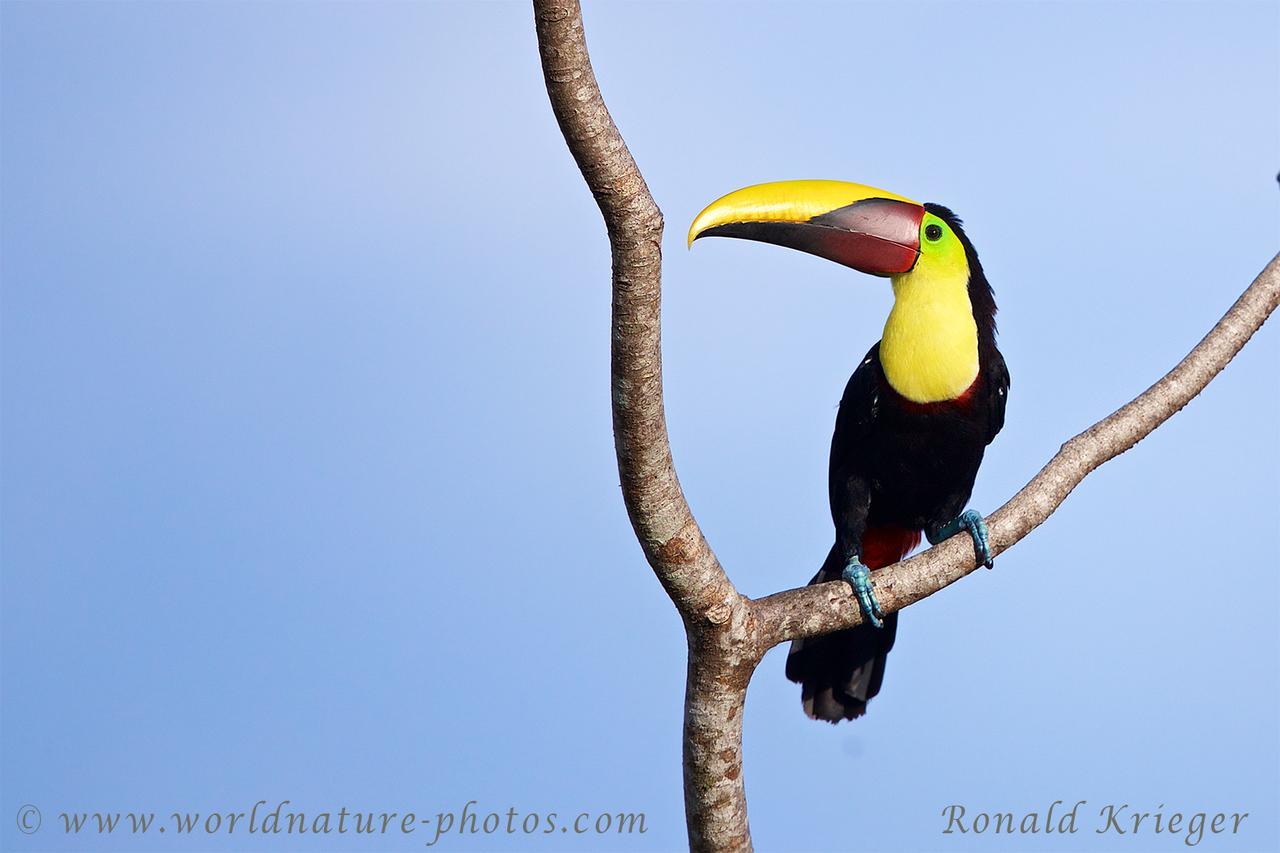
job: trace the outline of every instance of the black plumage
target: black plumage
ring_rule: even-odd
[[[945,207],[926,204],[926,210],[947,222],[964,246],[969,269],[968,293],[978,334],[978,374],[972,385],[956,399],[922,404],[903,398],[887,382],[876,343],[848,381],[839,409],[831,450],[829,472],[830,503],[837,540],[812,583],[837,580],[853,556],[873,570],[901,559],[918,543],[921,531],[933,534],[964,511],[986,448],[1003,426],[1009,383],[1008,369],[996,345],[995,298],[976,254],[957,217]],[[801,684],[805,710],[811,717],[835,722],[860,716],[882,685],[885,659],[896,637],[897,614],[889,614],[882,629],[867,623],[823,637],[794,641],[787,662],[786,677]]]

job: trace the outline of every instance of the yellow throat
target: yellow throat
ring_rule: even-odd
[[[883,370],[889,383],[897,393],[914,402],[929,403],[955,399],[968,389],[977,376],[979,368],[977,329],[968,292],[969,269],[961,247],[959,253],[947,252],[932,258],[922,254],[914,270],[892,278],[895,301],[885,326],[879,352]]]

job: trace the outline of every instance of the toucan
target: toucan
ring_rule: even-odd
[[[836,541],[811,584],[843,579],[853,587],[865,620],[854,628],[792,643],[786,665],[786,677],[802,686],[802,706],[809,717],[834,723],[859,717],[882,686],[886,657],[895,640],[898,613],[883,615],[873,591],[869,572],[901,560],[919,544],[922,533],[932,545],[964,530],[973,538],[977,562],[992,567],[986,527],[980,513],[966,507],[986,448],[1003,426],[1011,377],[996,345],[995,297],[959,218],[949,209],[854,182],[806,180],[767,183],[739,189],[714,201],[695,218],[688,235],[689,245],[703,237],[730,237],[765,242],[810,253],[867,274],[889,278],[895,299],[880,340],[865,354],[846,385],[836,419],[829,464],[829,497]]]

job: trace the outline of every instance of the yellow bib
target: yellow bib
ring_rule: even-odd
[[[968,269],[950,270],[944,275],[929,275],[926,270],[918,269],[893,279],[895,302],[885,326],[879,353],[885,376],[895,391],[912,402],[927,403],[956,399],[976,380],[979,369],[977,331],[968,294]]]

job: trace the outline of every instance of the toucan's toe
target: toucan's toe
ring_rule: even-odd
[[[926,533],[929,542],[936,545],[963,530],[967,531],[973,539],[977,563],[989,569],[993,568],[993,557],[990,549],[989,534],[985,521],[980,513],[973,509],[967,509],[956,518],[940,527]]]
[[[842,575],[843,579],[850,583],[859,601],[862,611],[869,621],[877,628],[883,627],[883,613],[875,597],[870,578],[869,569],[856,557],[845,566]]]

